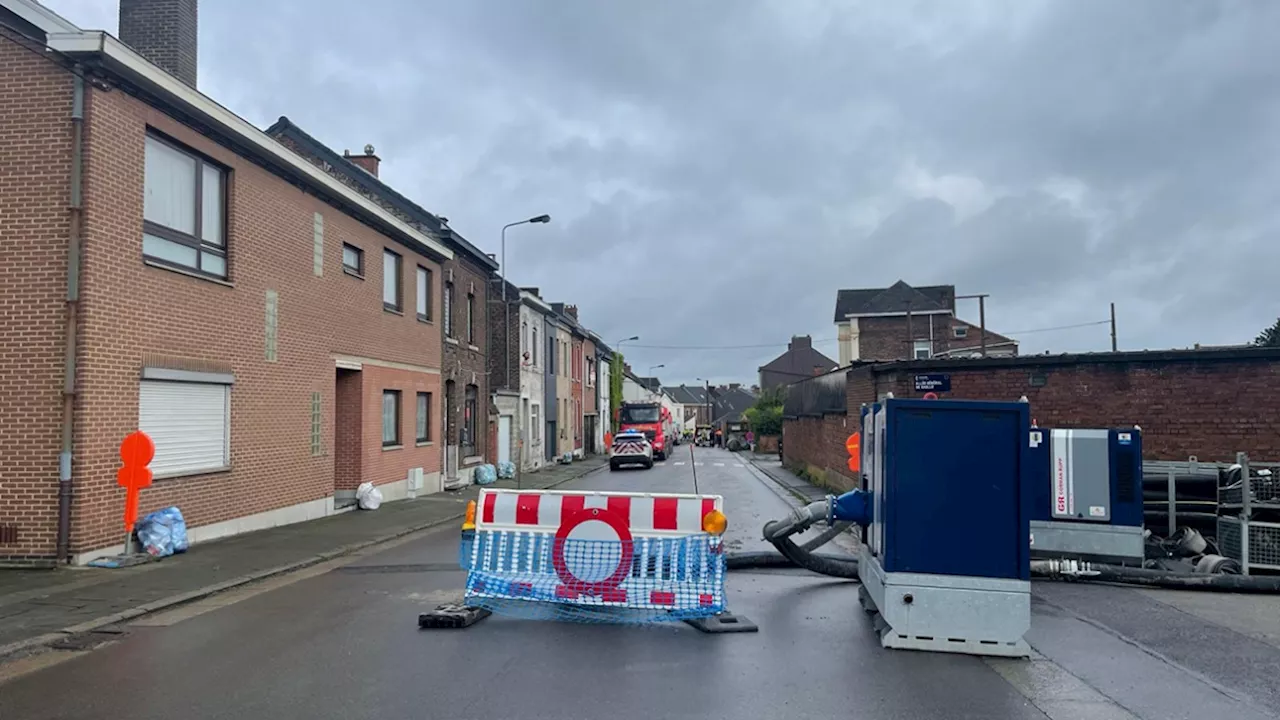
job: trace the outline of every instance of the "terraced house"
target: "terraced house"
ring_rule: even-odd
[[[483,454],[480,437],[466,422],[479,422],[485,392],[483,367],[471,370],[459,354],[483,355],[482,313],[469,312],[487,266],[450,233],[397,211],[376,188],[376,158],[332,161],[296,152],[199,92],[196,73],[196,3],[192,0],[121,0],[120,38],[80,29],[31,0],[0,0],[0,245],[0,353],[10,361],[0,380],[6,411],[0,420],[0,562],[83,561],[122,549],[121,492],[114,480],[124,435],[140,427],[155,439],[154,482],[142,492],[142,512],[176,504],[187,517],[193,541],[333,514],[364,480],[380,486],[388,500],[437,489],[443,484],[441,442],[457,439],[463,458]],[[468,434],[445,434],[445,417]]]

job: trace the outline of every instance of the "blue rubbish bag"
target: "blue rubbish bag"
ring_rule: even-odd
[[[143,517],[136,527],[137,538],[144,551],[155,557],[165,557],[186,551],[189,546],[185,521],[178,507],[171,506],[151,513]]]
[[[486,485],[495,482],[497,478],[497,474],[494,465],[490,464],[484,464],[477,467],[474,472],[474,483],[481,485]]]
[[[515,477],[515,466],[513,462],[507,461],[498,462],[497,469],[497,477],[503,479],[510,479]]]

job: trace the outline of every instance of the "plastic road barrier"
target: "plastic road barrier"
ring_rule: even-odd
[[[725,564],[722,535],[726,525],[722,496],[713,495],[560,491],[523,491],[484,488],[471,521],[464,525],[460,562],[468,572],[465,604],[507,614],[595,622],[647,622],[705,617],[725,611]]]

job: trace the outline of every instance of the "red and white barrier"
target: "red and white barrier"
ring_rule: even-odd
[[[723,499],[717,495],[559,491],[524,491],[482,488],[475,525],[476,538],[467,593],[469,598],[554,600],[560,602],[652,609],[688,610],[698,608],[724,608],[722,538],[704,531],[704,518],[715,511],[722,513]],[[702,542],[682,542],[693,536],[702,536]],[[564,541],[607,541],[596,543],[573,543]],[[578,548],[566,554],[566,545]]]

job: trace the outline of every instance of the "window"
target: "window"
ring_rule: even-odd
[[[452,282],[446,282],[444,296],[444,333],[446,337],[454,338],[453,326],[452,307],[454,290],[454,286]]]
[[[539,404],[532,404],[531,409],[530,430],[531,440],[536,443],[541,439],[540,413]]]
[[[383,275],[383,295],[384,309],[400,312],[402,308],[402,277],[401,266],[402,260],[401,256],[389,250],[384,250]]]
[[[400,406],[401,395],[399,390],[384,390],[382,401],[382,447],[400,446]]]
[[[958,339],[966,338],[968,329],[967,326],[954,326],[953,331],[954,337]]]
[[[313,392],[311,399],[311,455],[316,456],[323,454],[322,430],[321,395],[319,392]]]
[[[554,375],[556,371],[556,359],[555,346],[550,336],[548,334],[547,341],[547,348],[546,358],[548,362],[547,370],[548,374]]]
[[[352,274],[363,277],[364,273],[363,252],[360,248],[343,243],[343,266],[344,270]]]
[[[431,393],[427,392],[418,392],[416,398],[416,441],[420,443],[430,442],[430,419]]]
[[[539,344],[537,327],[535,326],[531,328],[532,336],[532,340],[530,345],[532,357],[531,359],[532,365],[536,368],[538,365],[538,360],[537,351]]]
[[[139,429],[148,434],[155,443],[156,453],[149,468],[158,476],[189,475],[224,470],[229,467],[230,384],[161,380],[141,380],[139,392]]]
[[[464,404],[464,413],[461,444],[464,446],[464,455],[471,456],[476,454],[477,444],[476,428],[478,412],[478,386],[468,384],[465,389]]]
[[[932,356],[931,347],[931,342],[928,340],[915,340],[913,347],[913,358],[917,360],[928,359]]]
[[[144,258],[161,264],[189,269],[201,274],[219,278],[227,277],[227,260],[225,242],[225,200],[226,170],[157,137],[148,134],[145,140],[145,159],[143,245]]]
[[[422,320],[431,320],[430,296],[431,297],[432,274],[430,270],[418,265],[417,270],[416,305],[416,309],[417,317]]]
[[[467,339],[469,344],[475,345],[474,307],[475,301],[475,295],[469,292],[467,296],[466,313],[466,321]]]
[[[596,375],[595,363],[591,358],[587,358],[586,363],[587,372],[586,377],[586,384],[590,387],[594,387],[595,383]]]
[[[529,343],[528,330],[528,325],[527,321],[521,321],[520,342],[520,353],[522,360],[528,352]]]

